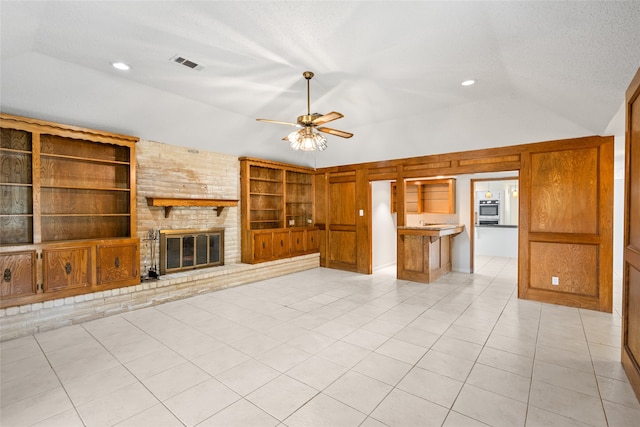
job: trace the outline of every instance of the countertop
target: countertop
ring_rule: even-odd
[[[397,228],[399,233],[404,234],[420,234],[428,236],[437,237],[459,234],[463,231],[465,226],[462,224],[429,224],[422,226],[398,226]]]

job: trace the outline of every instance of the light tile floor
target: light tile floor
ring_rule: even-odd
[[[516,260],[503,258],[477,258],[475,275],[452,273],[429,285],[397,280],[392,267],[368,276],[321,268],[225,290],[1,343],[1,423],[2,427],[33,426],[313,426],[559,426],[639,426],[640,407],[620,365],[620,294],[616,290],[613,315],[516,299]]]

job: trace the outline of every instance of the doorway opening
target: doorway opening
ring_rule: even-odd
[[[470,228],[470,257],[472,273],[496,257],[518,260],[518,228],[520,195],[519,194],[519,179],[517,171],[509,176],[478,178],[471,179]]]

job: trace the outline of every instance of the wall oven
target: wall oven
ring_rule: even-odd
[[[478,207],[478,225],[495,225],[499,224],[500,220],[500,200],[480,200]]]

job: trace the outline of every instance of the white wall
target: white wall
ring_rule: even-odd
[[[470,213],[471,206],[470,187],[470,182],[472,175],[460,175],[456,177],[456,211],[459,223],[465,225],[464,231],[453,238],[452,251],[452,270],[458,272],[471,273],[470,246],[470,226],[471,222]]]
[[[396,235],[396,214],[391,214],[390,199],[390,181],[376,181],[371,183],[372,203],[372,268],[374,270],[396,264],[397,260]]]
[[[622,276],[623,263],[624,233],[624,178],[616,178],[614,181],[614,211],[613,234],[613,268],[614,274]]]

